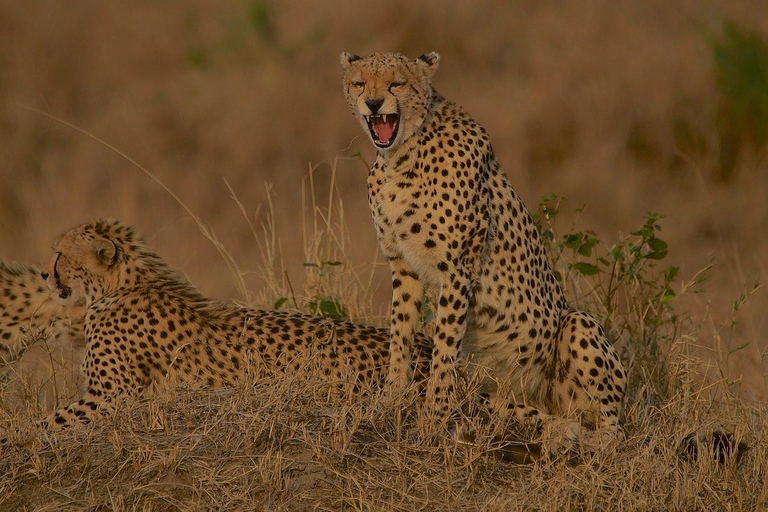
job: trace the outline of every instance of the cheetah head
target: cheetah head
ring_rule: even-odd
[[[399,146],[417,132],[427,117],[430,100],[434,93],[431,84],[431,79],[438,66],[440,56],[434,52],[422,55],[413,60],[396,53],[377,53],[364,57],[345,52],[339,57],[344,71],[343,82],[344,92],[353,113],[359,120],[364,130],[369,134],[374,145],[381,151],[390,151]]]
[[[119,278],[118,264],[122,250],[119,245],[104,232],[106,226],[115,226],[117,221],[98,221],[71,229],[57,239],[53,246],[54,253],[49,262],[44,266],[42,274],[50,290],[57,294],[60,301],[66,305],[74,305],[94,299],[96,295],[110,289]]]

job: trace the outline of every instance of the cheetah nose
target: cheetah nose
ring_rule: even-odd
[[[366,100],[366,104],[370,110],[372,115],[377,114],[379,109],[382,105],[384,101],[384,99],[380,98],[381,99]]]
[[[40,276],[41,276],[43,280],[47,280],[49,275],[47,272],[41,272]]]

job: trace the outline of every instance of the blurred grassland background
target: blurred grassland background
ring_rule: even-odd
[[[54,237],[74,225],[99,216],[115,216],[140,228],[160,253],[210,296],[251,300],[243,290],[257,291],[265,304],[279,300],[289,278],[294,287],[328,269],[321,261],[313,261],[307,234],[320,211],[333,224],[343,221],[348,238],[337,242],[343,265],[330,271],[364,275],[362,306],[347,305],[353,318],[383,325],[390,293],[388,270],[378,252],[366,201],[364,159],[372,162],[375,152],[342,98],[338,53],[396,51],[413,57],[435,49],[443,58],[433,83],[442,94],[465,107],[490,133],[501,166],[532,211],[549,193],[565,196],[558,222],[593,232],[609,246],[642,225],[646,211],[663,213],[662,234],[669,245],[668,261],[680,267],[680,280],[717,261],[698,294],[684,294],[675,309],[695,316],[701,355],[726,354],[730,377],[744,398],[760,401],[766,397],[765,351],[768,346],[768,291],[759,287],[742,306],[738,298],[768,279],[768,6],[763,0],[606,2],[496,2],[216,1],[62,2],[1,0],[0,5],[0,258],[25,261],[45,261]],[[26,107],[44,110],[99,136],[146,167],[173,190],[211,229],[243,274],[242,283],[189,216],[160,186],[109,148]],[[258,270],[267,264],[286,271],[266,275]]]

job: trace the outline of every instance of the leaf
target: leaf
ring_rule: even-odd
[[[338,261],[322,261],[323,265],[332,266],[338,266],[342,265],[342,262]]]
[[[664,250],[662,250],[651,252],[643,256],[644,258],[649,259],[656,260],[660,260],[667,256],[668,252],[665,248]]]
[[[564,245],[574,251],[578,249],[584,239],[584,235],[581,233],[572,233],[565,236]]]
[[[599,241],[596,237],[592,236],[594,233],[590,231],[578,232],[569,234],[564,237],[564,245],[574,252],[586,257],[590,257],[592,254],[592,249],[597,245]]]
[[[624,261],[624,254],[622,251],[622,246],[618,244],[612,247],[609,251],[610,256],[616,261]]]
[[[434,319],[435,315],[431,308],[427,308],[423,315],[422,325],[424,325],[428,324]]]
[[[599,272],[599,268],[595,265],[583,262],[577,262],[572,265],[572,268],[580,274],[586,276],[594,275]]]
[[[674,281],[677,276],[679,272],[679,267],[675,266],[671,266],[666,269],[665,274],[665,278],[667,282],[671,282]]]
[[[668,246],[666,242],[656,237],[651,237],[653,238],[648,239],[648,245],[652,251],[658,251],[667,250]]]
[[[592,250],[599,241],[595,238],[585,238],[583,244],[579,247],[578,252],[582,255],[588,257],[592,256]]]
[[[342,319],[347,317],[348,315],[345,309],[339,302],[332,298],[327,298],[320,301],[319,309],[322,315],[330,318],[337,319]]]
[[[286,297],[282,297],[276,301],[274,305],[274,309],[278,309],[285,304],[288,300],[288,298]]]
[[[729,354],[730,355],[743,349],[750,345],[750,342],[746,342],[730,351]]]
[[[558,212],[555,208],[548,206],[544,206],[543,209],[544,213],[550,217],[556,216]]]
[[[342,304],[336,299],[330,296],[324,296],[318,297],[308,303],[309,309],[312,314],[318,314],[325,317],[336,319],[343,319],[348,318],[348,313]]]
[[[304,262],[303,265],[305,267],[309,267],[320,268],[319,265],[316,264],[311,262]]]

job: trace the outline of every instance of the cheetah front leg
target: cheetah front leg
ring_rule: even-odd
[[[42,427],[47,428],[58,429],[82,423],[85,424],[93,422],[101,415],[106,415],[110,414],[114,411],[115,405],[114,399],[118,396],[99,397],[93,390],[89,390],[83,398],[68,406],[60,409],[49,415],[46,419],[42,421]]]
[[[110,414],[114,412],[117,400],[135,394],[140,390],[142,385],[133,369],[127,364],[118,352],[112,350],[111,355],[102,352],[95,356],[89,353],[83,365],[86,369],[88,380],[88,389],[84,396],[78,401],[49,415],[42,423],[42,427],[57,429],[83,423],[90,423],[102,416]]]
[[[471,280],[464,270],[459,267],[450,271],[446,271],[446,278],[440,289],[436,319],[433,354],[430,373],[430,384],[427,389],[427,403],[430,408],[430,412],[435,422],[442,423],[447,419],[449,411],[449,397],[455,392],[456,374],[456,364],[460,351],[461,343],[466,332],[467,324],[466,319],[469,306]]]
[[[393,290],[391,309],[390,344],[390,359],[387,377],[388,384],[395,389],[403,390],[409,383],[411,378],[411,352],[423,298],[424,290],[418,276],[407,262],[399,255],[388,257],[392,275],[392,286]]]
[[[467,224],[458,224],[458,228],[452,232],[456,235],[465,231],[472,234],[462,240],[459,235],[447,246],[460,248],[460,252],[447,251],[445,259],[437,263],[437,270],[442,273],[442,283],[440,288],[434,340],[435,344],[431,364],[430,384],[427,389],[427,400],[436,423],[444,423],[448,416],[450,403],[449,398],[456,390],[456,377],[457,361],[467,328],[467,318],[487,240],[488,226],[488,210],[484,203],[475,203],[475,211],[467,209],[467,219],[476,219],[477,224],[470,230]]]

